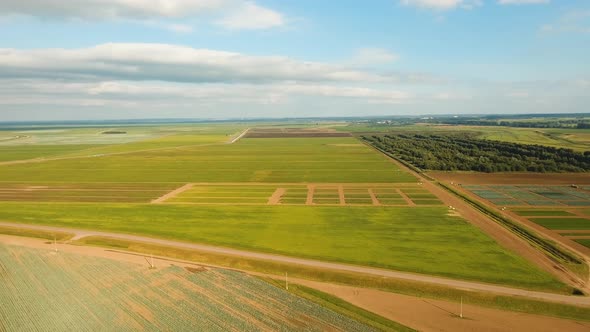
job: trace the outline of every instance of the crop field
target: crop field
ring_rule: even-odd
[[[0,202],[0,219],[17,222],[127,233],[252,250],[301,257],[371,266],[472,280],[492,282],[536,289],[563,290],[563,285],[521,257],[506,250],[477,228],[443,207],[308,206],[277,206],[269,205],[247,206],[200,206],[169,204],[88,204]]]
[[[590,192],[581,188],[573,188],[565,186],[522,185],[463,185],[462,187],[470,191],[481,198],[485,199],[496,205],[529,206],[590,206]]]
[[[405,206],[428,205],[442,205],[441,201],[431,193],[415,184],[397,184],[393,185],[383,184],[329,184],[325,183],[299,184],[295,183],[273,184],[256,183],[202,184],[195,183],[185,186],[183,191],[159,203],[196,204],[226,204],[261,205],[265,204],[274,205],[341,205]]]
[[[222,143],[227,141],[233,134],[245,128],[236,125],[216,126],[194,125],[190,126],[136,127],[96,128],[70,128],[39,130],[0,131],[0,162],[41,158],[47,158],[81,156],[94,156],[102,154],[127,152],[131,151],[155,149],[168,147]]]
[[[385,157],[351,137],[340,138],[297,138],[243,139],[233,144],[192,146],[176,149],[167,149],[129,153],[121,155],[108,155],[89,158],[82,158],[13,165],[0,165],[0,181],[25,182],[63,181],[68,182],[262,182],[319,182],[344,183],[348,182],[363,183],[408,183],[415,182],[416,178],[393,164]]]
[[[505,209],[516,216],[527,220],[557,233],[561,236],[579,243],[590,248],[584,240],[590,237],[590,209],[584,207],[590,206],[590,186],[580,186],[574,188],[570,186],[522,185],[462,185],[463,188],[468,190],[477,196],[486,200],[497,206]]]
[[[371,331],[367,326],[245,274],[222,269],[169,267],[150,269],[148,267],[101,258],[13,246],[0,245],[0,276],[2,283],[0,290],[0,331],[45,331],[49,327],[53,330],[97,331],[102,330],[133,331],[141,330],[150,331],[226,331],[231,330],[252,331],[259,330],[292,331],[299,330],[322,331],[326,330]]]
[[[163,195],[178,186],[176,184],[163,183],[79,183],[75,184],[69,183],[38,183],[34,185],[30,184],[14,183],[0,183],[0,201],[27,201],[50,202],[112,202],[147,203],[154,199]]]
[[[175,127],[167,137],[165,128],[153,129],[159,134],[146,140],[96,147],[67,159],[15,164],[0,164],[0,220],[127,233],[323,260],[363,265],[560,292],[566,289],[564,285],[523,258],[501,246],[480,230],[446,207],[439,198],[421,185],[416,177],[355,137],[290,137],[303,130],[290,130],[268,131],[266,138],[243,138],[228,145],[242,130],[229,132],[230,125],[218,129],[191,127],[182,132]],[[224,142],[207,143],[222,138]]]

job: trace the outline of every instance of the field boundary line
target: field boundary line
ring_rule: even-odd
[[[343,185],[339,185],[338,188],[339,201],[339,205],[343,205],[342,206],[346,205],[345,197],[344,193],[344,189]]]
[[[557,294],[511,287],[474,281],[461,280],[444,277],[392,270],[381,268],[358,265],[317,260],[262,252],[250,251],[210,245],[186,242],[121,233],[116,233],[60,227],[4,222],[0,222],[0,226],[5,226],[37,230],[66,232],[77,235],[81,233],[86,235],[77,237],[95,236],[161,245],[173,247],[248,258],[326,269],[367,274],[439,285],[460,289],[474,290],[506,295],[521,296],[535,299],[587,307],[590,306],[590,297]]]
[[[192,188],[194,184],[193,183],[189,183],[172,191],[167,193],[160,197],[151,201],[152,204],[159,204],[165,202],[165,201],[178,195],[183,192],[188,190]]]
[[[251,128],[247,128],[236,137],[235,137],[228,142],[228,144],[232,144],[238,141],[242,138],[249,132]]]
[[[373,190],[373,188],[369,188],[367,189],[372,201],[372,204],[376,206],[380,206],[381,204],[381,203],[376,196]]]
[[[415,202],[410,199],[407,195],[398,188],[395,188],[396,192],[405,200],[409,207],[410,206],[416,206]]]
[[[307,185],[308,191],[305,205],[313,205],[313,200],[315,189],[315,184],[309,184]]]
[[[280,200],[282,197],[286,192],[287,191],[286,188],[277,188],[272,195],[268,200],[267,205],[275,205],[280,204]]]

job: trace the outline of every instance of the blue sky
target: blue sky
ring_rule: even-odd
[[[0,3],[0,120],[27,120],[184,117],[193,118],[343,116],[422,114],[538,113],[589,112],[590,93],[590,3],[586,0],[405,0],[342,1],[150,0],[6,0]]]

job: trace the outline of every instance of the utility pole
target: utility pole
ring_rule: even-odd
[[[285,276],[285,285],[287,291],[288,289],[288,274],[286,271]]]
[[[463,318],[463,304],[462,297],[461,295],[460,308],[460,318]]]
[[[56,244],[56,237],[54,234],[54,249],[57,254],[58,250]]]

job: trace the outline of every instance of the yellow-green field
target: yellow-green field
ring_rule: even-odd
[[[503,248],[481,231],[445,207],[437,197],[421,186],[416,177],[354,137],[243,138],[232,144],[227,144],[246,128],[227,125],[217,128],[203,125],[206,130],[194,125],[187,134],[173,127],[167,135],[126,143],[108,145],[93,149],[92,155],[71,155],[66,159],[0,165],[0,220],[129,233],[312,258],[504,284],[527,288],[566,292],[565,286],[521,257]],[[223,138],[222,142],[206,143],[217,138]],[[157,130],[165,133],[165,126]]]

